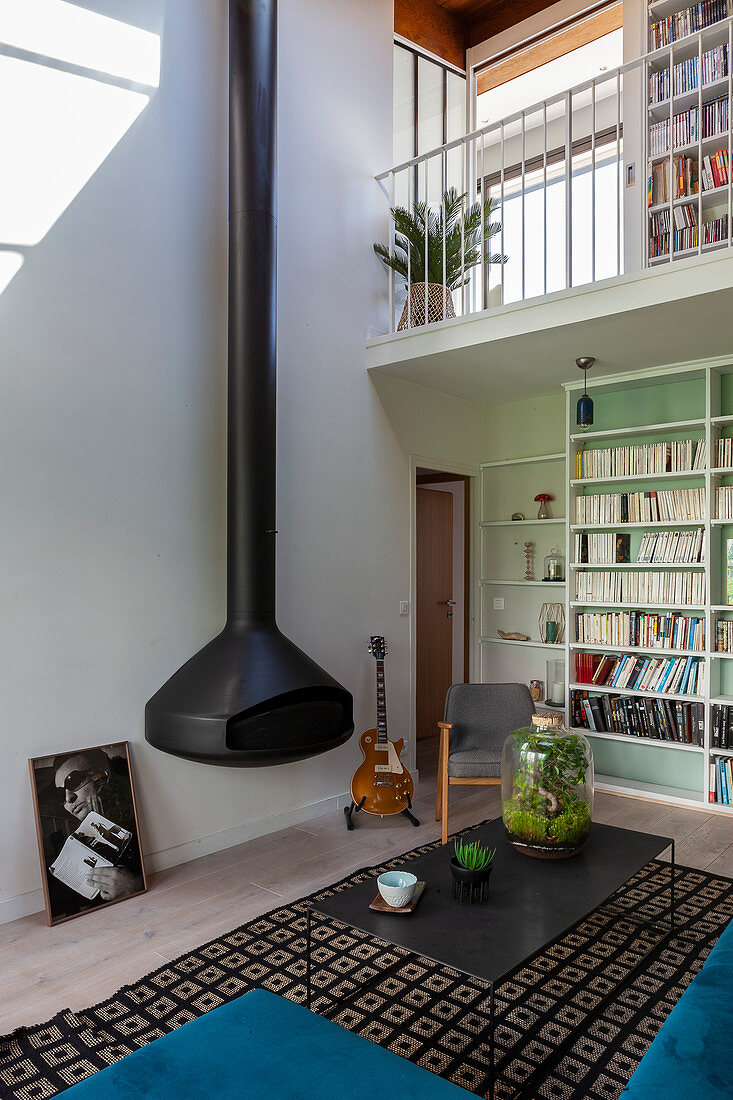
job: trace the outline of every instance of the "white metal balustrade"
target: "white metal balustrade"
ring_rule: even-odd
[[[405,263],[401,275],[389,269],[389,332],[476,312],[724,248],[731,249],[731,59],[733,55],[733,18],[728,18],[396,166],[376,177],[392,209],[398,206],[419,214],[409,236],[399,232],[389,210],[384,244]],[[450,189],[458,193],[454,229],[450,232]],[[487,217],[495,230],[489,238]],[[710,158],[719,156],[710,173]]]

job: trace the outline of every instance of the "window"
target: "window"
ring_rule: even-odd
[[[509,260],[486,271],[485,304],[506,303],[617,275],[623,271],[622,159],[623,155],[623,79],[602,77],[622,63],[622,4],[612,3],[578,22],[559,29],[485,66],[476,75],[476,104],[478,125],[520,116],[487,136],[483,157],[483,183],[496,205],[496,218],[503,222],[503,251]],[[540,108],[534,106],[595,78],[597,85]],[[567,215],[570,219],[571,255],[567,256]],[[568,135],[571,151],[568,165]]]
[[[466,131],[466,77],[451,67],[425,56],[415,48],[395,42],[394,52],[393,163],[400,164],[464,135]],[[455,149],[447,155],[445,186],[461,186],[461,152]],[[438,160],[431,162],[428,191],[430,201],[439,201],[441,192],[441,172]],[[408,206],[408,175],[402,172],[396,179],[395,203]],[[419,186],[421,197],[425,193],[422,177]],[[413,196],[419,192],[413,177]]]

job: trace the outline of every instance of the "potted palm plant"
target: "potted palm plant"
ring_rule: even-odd
[[[402,277],[409,292],[397,330],[456,316],[451,291],[467,284],[471,269],[480,263],[482,250],[488,241],[501,231],[501,223],[495,220],[495,204],[490,197],[483,204],[479,201],[466,208],[467,193],[459,194],[455,187],[445,191],[439,208],[433,209],[425,202],[415,202],[411,210],[400,206],[390,209],[395,225],[394,250],[381,243],[374,243],[374,251],[384,264]],[[508,257],[497,254],[485,255],[485,263],[505,263]],[[427,318],[425,295],[427,281]]]

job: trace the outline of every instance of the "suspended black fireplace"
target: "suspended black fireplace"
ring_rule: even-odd
[[[227,622],[222,632],[185,664],[151,698],[146,707],[146,740],[160,750],[204,763],[239,766],[278,765],[322,753],[345,742],[353,732],[353,696],[279,631],[275,619],[276,353],[276,0],[230,0],[229,285],[228,357]]]

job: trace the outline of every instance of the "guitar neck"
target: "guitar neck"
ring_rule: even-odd
[[[387,734],[386,697],[384,666],[384,660],[377,659],[376,664],[377,713],[377,743],[386,743],[388,739]]]

